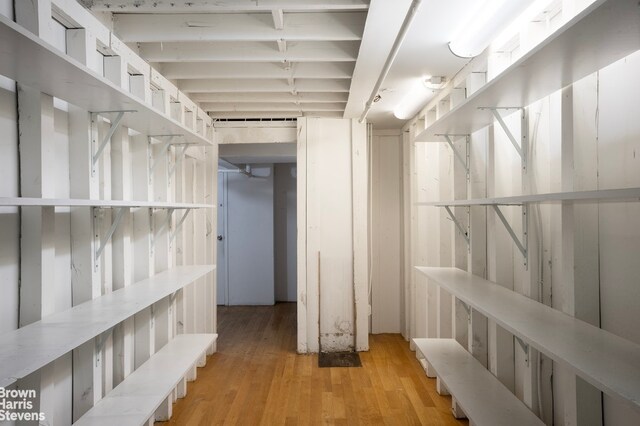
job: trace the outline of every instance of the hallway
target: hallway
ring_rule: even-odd
[[[468,424],[454,420],[450,412],[450,397],[440,397],[435,390],[435,380],[427,379],[409,346],[400,335],[370,335],[371,351],[361,353],[363,368],[317,368],[317,355],[296,355],[296,305],[290,302],[264,307],[218,307],[218,352],[208,359],[206,367],[198,370],[198,381],[189,384],[187,397],[176,402],[170,424],[187,425],[232,424],[250,425],[295,424],[330,424],[345,425],[368,424],[406,424],[445,425]]]

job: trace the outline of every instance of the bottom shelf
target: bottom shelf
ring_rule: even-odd
[[[198,361],[217,338],[217,334],[184,334],[177,336],[155,354],[102,399],[73,425],[83,426],[94,425],[101,425],[138,426],[143,424],[151,417],[166,398],[170,395],[190,369],[194,368]]]

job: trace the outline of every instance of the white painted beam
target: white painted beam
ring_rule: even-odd
[[[304,112],[319,111],[344,111],[345,103],[305,103],[301,104],[289,103],[210,103],[202,103],[201,106],[206,111],[226,112],[239,111],[263,111],[267,112],[274,111],[300,111]]]
[[[349,94],[343,93],[319,92],[299,92],[295,95],[287,92],[278,93],[258,92],[248,92],[246,93],[191,93],[190,98],[197,102],[229,102],[233,103],[256,102],[285,103],[291,102],[310,103],[310,102],[319,103],[329,102],[333,103],[340,102],[346,102]]]
[[[251,0],[237,0],[233,1],[223,0],[80,0],[86,7],[95,12],[132,13],[185,13],[247,12],[268,11],[277,8],[288,10],[310,11],[343,10],[367,10],[369,6],[369,0],[263,0],[259,1]]]
[[[256,119],[275,120],[289,118],[308,117],[343,118],[343,112],[333,111],[304,112],[284,111],[267,112],[263,111],[237,111],[235,112],[214,112],[210,113],[210,116],[215,119]]]
[[[271,42],[226,42],[222,43],[197,41],[187,42],[152,43],[140,43],[140,55],[150,62],[281,62],[285,61],[294,62],[355,62],[358,52],[359,43],[355,41],[289,41],[277,40],[277,42],[287,45],[285,49],[280,49]]]
[[[181,90],[186,93],[197,92],[205,93],[258,92],[290,92],[291,88],[286,80],[266,79],[193,79],[189,80],[181,80],[178,85]],[[339,80],[323,79],[300,79],[295,82],[295,90],[299,92],[349,92],[350,80],[343,79]]]
[[[162,72],[165,77],[172,79],[232,78],[237,79],[285,79],[289,78],[340,79],[350,79],[353,71],[353,64],[341,62],[328,62],[326,63],[306,63],[294,64],[292,69],[287,69],[283,64],[273,63],[255,63],[250,65],[242,63],[218,63],[214,65],[206,63],[168,63],[163,65]]]
[[[114,32],[125,42],[169,42],[192,41],[276,41],[281,39],[290,40],[324,41],[347,40],[360,40],[363,32],[366,16],[365,12],[345,12],[341,13],[291,13],[287,15],[287,28],[280,30],[273,29],[272,17],[267,14],[224,14],[128,15],[114,15]]]

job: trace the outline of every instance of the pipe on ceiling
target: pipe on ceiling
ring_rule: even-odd
[[[388,56],[381,72],[362,113],[359,119],[360,124],[364,121],[373,104],[376,97],[394,61],[412,22],[418,10],[422,0],[413,0],[408,10],[400,30],[397,35],[391,50]]]

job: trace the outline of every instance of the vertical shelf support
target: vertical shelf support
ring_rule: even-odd
[[[492,114],[497,121],[520,156],[521,157],[523,173],[526,171],[527,163],[527,158],[528,148],[526,111],[525,108],[519,107],[480,107],[479,110],[490,110]],[[521,132],[520,143],[508,127],[499,111],[500,110],[513,110],[515,109],[520,110]]]
[[[191,145],[183,145],[181,149],[179,154],[176,156],[176,160],[172,166],[168,173],[169,178],[173,177],[177,167],[181,162],[183,160],[187,150]]]
[[[522,339],[517,336],[514,336],[515,339],[521,347],[525,354],[525,362],[528,367],[529,365],[529,345],[525,343]]]
[[[470,246],[470,239],[468,231],[465,231],[465,230],[461,223],[455,216],[453,212],[450,208],[450,206],[444,206],[448,214],[464,238],[467,243],[468,246]]]
[[[514,242],[520,251],[524,259],[525,266],[528,266],[528,231],[527,229],[528,223],[526,215],[527,214],[528,206],[525,204],[522,205],[523,215],[523,240],[521,241],[518,237],[500,209],[499,206],[494,204],[492,206],[497,215],[505,227]]]
[[[168,139],[165,143],[161,151],[161,156],[163,156],[164,157],[173,143],[173,139],[179,135],[163,135],[161,136],[151,136],[148,138],[168,138]],[[160,158],[156,158],[158,159],[153,159],[153,161],[150,168],[150,180],[153,175],[153,172],[161,160]]]
[[[125,211],[126,207],[119,207],[117,211],[116,215],[112,223],[110,228],[105,236],[101,239],[99,248],[96,251],[95,257],[96,265],[99,260],[108,242],[111,238],[115,232],[122,218]]]

